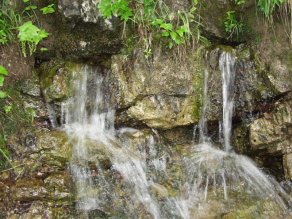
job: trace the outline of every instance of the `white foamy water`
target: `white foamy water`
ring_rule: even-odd
[[[114,125],[115,111],[111,109],[107,109],[102,91],[104,79],[97,69],[83,64],[73,75],[74,86],[74,95],[62,104],[62,115],[63,127],[74,145],[70,169],[75,182],[76,192],[77,210],[83,212],[84,218],[92,218],[91,212],[98,210],[115,218],[153,218],[157,219],[180,218],[186,219],[214,217],[252,205],[261,206],[271,202],[273,211],[285,211],[290,204],[290,199],[274,179],[268,177],[247,157],[230,152],[230,138],[232,111],[232,91],[230,87],[233,79],[226,79],[222,72],[223,80],[229,81],[229,85],[223,84],[223,95],[229,96],[223,105],[223,138],[225,151],[215,148],[209,141],[206,114],[208,101],[207,94],[208,70],[205,71],[204,92],[203,96],[204,102],[202,117],[198,126],[200,135],[200,145],[193,145],[188,155],[176,154],[175,150],[168,146],[158,146],[151,134],[145,135],[142,131],[125,127],[115,131]],[[234,77],[233,67],[235,59],[228,53],[223,52],[220,57],[220,69],[227,72],[228,77]],[[158,135],[157,131],[153,130],[154,134]]]
[[[220,56],[219,61],[219,68],[221,72],[222,76],[223,104],[223,127],[224,145],[225,151],[229,152],[230,150],[230,146],[231,132],[232,124],[233,102],[233,90],[235,74],[234,69],[235,59],[236,58],[232,57],[231,53],[225,52],[223,51]]]

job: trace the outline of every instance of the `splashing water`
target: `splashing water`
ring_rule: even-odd
[[[246,208],[256,206],[263,209],[266,204],[271,202],[273,210],[281,212],[290,205],[288,197],[275,180],[267,178],[247,157],[230,152],[230,139],[232,108],[232,79],[225,78],[229,85],[223,84],[223,95],[229,96],[223,106],[223,130],[225,151],[214,148],[210,143],[207,133],[206,113],[207,109],[207,91],[208,70],[205,71],[204,103],[201,121],[199,125],[200,133],[200,144],[192,146],[190,152],[183,156],[176,155],[174,149],[168,149],[164,146],[160,149],[151,135],[132,128],[114,129],[114,110],[106,109],[102,91],[103,81],[102,75],[97,68],[85,65],[73,74],[74,84],[74,95],[62,104],[62,116],[63,126],[74,146],[70,169],[75,182],[76,192],[77,208],[85,218],[101,218],[111,216],[115,218],[153,218],[157,219],[176,218],[190,219],[195,218],[208,218],[233,212],[239,212]],[[229,53],[222,52],[220,59],[220,68],[224,79],[223,71],[227,73],[230,77],[234,77],[233,67],[235,60]],[[253,214],[258,215],[258,210],[254,210]],[[100,212],[106,215],[100,216]],[[230,122],[225,122],[226,118]]]
[[[219,60],[219,68],[222,74],[223,106],[223,120],[222,124],[223,128],[223,139],[219,140],[224,146],[224,150],[220,150],[211,145],[210,141],[206,141],[207,137],[201,136],[199,137],[205,141],[200,141],[200,144],[193,147],[193,152],[191,156],[185,160],[186,165],[189,177],[187,181],[192,186],[191,193],[195,194],[202,200],[216,200],[220,197],[230,203],[239,201],[243,202],[253,202],[258,199],[270,201],[274,203],[274,208],[285,210],[292,205],[291,199],[273,177],[268,177],[261,171],[257,168],[253,161],[245,156],[236,154],[230,150],[231,148],[230,142],[232,122],[233,100],[233,87],[235,74],[234,69],[235,59],[230,53],[222,51]],[[206,82],[209,74],[206,69],[205,74],[204,104],[202,114],[201,123],[206,121],[206,104],[208,104]],[[205,123],[198,126],[204,130],[199,131],[200,136],[207,133]],[[221,133],[221,122],[219,126]]]
[[[75,180],[77,197],[78,203],[77,208],[83,211],[85,217],[89,217],[87,213],[95,209],[100,209],[105,212],[110,212],[110,207],[105,204],[111,200],[120,199],[119,195],[114,192],[115,190],[109,181],[115,179],[107,179],[103,172],[109,171],[117,177],[127,181],[127,185],[123,185],[127,191],[133,193],[130,198],[133,205],[138,205],[142,203],[148,213],[155,218],[161,218],[158,205],[148,192],[151,182],[147,180],[146,171],[145,153],[141,153],[136,155],[127,149],[127,145],[119,145],[114,128],[114,111],[110,110],[106,110],[101,107],[104,105],[101,91],[103,79],[96,68],[86,66],[82,66],[79,72],[74,72],[73,77],[79,79],[75,81],[74,87],[75,93],[62,107],[63,117],[65,121],[64,128],[74,144],[72,161],[70,167],[73,176]],[[110,162],[110,169],[106,170],[107,166],[103,162]],[[128,217],[132,216],[131,210],[127,209]],[[120,133],[129,133],[129,130],[121,130]],[[153,141],[151,138],[147,140],[151,145]],[[99,158],[101,153],[105,157]],[[94,175],[98,175],[98,179],[95,179]],[[111,159],[108,161],[104,161],[104,159]],[[92,107],[87,107],[89,103]]]

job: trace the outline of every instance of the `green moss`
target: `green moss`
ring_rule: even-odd
[[[15,85],[6,87],[5,91],[9,96],[3,99],[0,99],[0,115],[1,113],[0,120],[1,131],[0,142],[0,146],[1,150],[5,152],[5,154],[9,156],[10,154],[9,148],[6,148],[7,137],[8,138],[14,134],[16,134],[21,128],[26,127],[30,124],[30,116],[23,108],[22,102],[23,98],[20,92],[21,88],[20,84]],[[7,161],[0,153],[0,170],[4,170]],[[12,106],[11,110],[7,114],[4,110],[5,106]]]
[[[69,84],[72,77],[72,73],[75,69],[76,71],[76,64],[75,64],[71,62],[67,62],[62,60],[55,60],[49,62],[42,65],[40,69],[40,74],[42,86],[41,85],[42,89],[46,102],[51,102],[52,100],[56,100],[58,101],[67,98],[70,92],[70,88]]]
[[[200,51],[202,50],[198,50],[196,57],[194,72],[194,95],[194,100],[195,98],[194,105],[193,118],[195,123],[198,122],[201,116],[201,109],[203,105],[203,76],[204,71],[203,67],[201,63],[201,56]]]

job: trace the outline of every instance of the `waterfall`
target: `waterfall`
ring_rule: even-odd
[[[221,195],[226,200],[230,200],[229,193],[245,196],[242,193],[241,188],[235,185],[239,183],[244,188],[244,192],[248,193],[251,199],[256,198],[268,198],[272,197],[279,207],[285,209],[291,205],[291,199],[277,182],[277,181],[270,176],[266,176],[260,169],[258,169],[252,160],[242,155],[231,152],[231,145],[230,143],[232,127],[233,95],[234,80],[235,76],[234,67],[236,59],[231,53],[222,51],[219,58],[219,67],[222,76],[223,122],[222,120],[223,132],[219,122],[219,135],[223,134],[223,139],[218,138],[224,147],[224,150],[217,149],[211,143],[206,133],[208,133],[206,124],[207,118],[208,93],[207,82],[209,75],[208,70],[205,70],[204,81],[202,114],[199,123],[199,128],[200,140],[198,145],[194,145],[192,156],[186,160],[186,166],[188,170],[188,183],[194,184],[192,193],[204,195],[204,200],[208,200],[208,196],[221,196],[218,193],[218,188],[221,188]],[[204,194],[200,194],[201,187],[204,187]],[[212,191],[212,195],[208,194]]]
[[[251,203],[255,205],[264,205],[261,200],[273,201],[273,208],[285,210],[290,200],[275,180],[267,178],[248,158],[230,151],[230,139],[232,108],[232,78],[235,59],[228,52],[221,52],[220,63],[223,78],[223,88],[223,95],[229,96],[224,104],[223,130],[225,150],[220,150],[211,145],[208,135],[207,119],[206,117],[208,105],[208,85],[209,72],[205,70],[202,116],[199,126],[200,137],[200,145],[191,145],[188,153],[176,154],[176,150],[167,146],[159,144],[154,140],[154,135],[160,135],[153,128],[151,133],[145,133],[136,129],[125,127],[115,130],[114,125],[115,112],[107,106],[103,91],[104,79],[98,68],[82,64],[73,74],[73,96],[61,104],[63,127],[73,145],[73,153],[69,168],[73,177],[76,190],[76,207],[82,218],[107,218],[111,216],[115,218],[149,218],[160,219],[175,218],[190,219],[214,217],[243,208]],[[255,203],[254,199],[262,204]]]
[[[113,124],[110,123],[114,117],[113,111],[109,110],[106,112],[100,112],[103,101],[100,97],[102,80],[103,80],[97,69],[86,65],[80,67],[79,71],[73,72],[74,84],[74,95],[62,104],[62,117],[65,122],[64,127],[71,141],[74,142],[72,160],[70,164],[70,169],[75,180],[77,197],[78,201],[77,208],[82,209],[86,211],[98,208],[100,201],[95,188],[92,176],[93,171],[98,171],[99,167],[94,165],[94,157],[91,153],[91,148],[85,145],[90,143],[90,142],[98,139],[97,144],[102,145],[113,138]],[[91,105],[89,110],[87,104]]]
[[[77,209],[83,212],[85,217],[89,217],[88,212],[99,209],[105,212],[110,211],[109,206],[105,204],[110,200],[118,199],[119,194],[116,194],[112,184],[105,179],[109,176],[103,175],[104,169],[98,158],[98,153],[105,153],[110,160],[112,166],[110,171],[118,177],[122,177],[128,184],[123,186],[132,192],[131,202],[135,205],[142,203],[145,207],[146,211],[156,219],[161,218],[157,202],[152,197],[148,190],[151,185],[151,180],[148,180],[146,174],[146,159],[145,150],[135,155],[127,149],[128,145],[120,143],[116,137],[119,134],[129,133],[138,131],[134,129],[124,129],[116,132],[114,128],[114,111],[103,108],[104,104],[102,89],[103,78],[97,69],[86,65],[81,67],[79,72],[77,71],[73,73],[74,83],[74,96],[62,104],[63,119],[65,120],[64,128],[74,145],[72,160],[70,165],[70,169],[75,180],[77,199]],[[153,138],[148,138],[147,143],[149,148],[153,148]],[[133,213],[128,213],[128,217],[133,217]],[[95,175],[98,175],[98,179],[95,179]],[[130,210],[123,206],[126,210]]]
[[[201,117],[199,123],[199,142],[201,143],[205,143],[210,141],[210,139],[208,137],[207,117],[206,114],[209,103],[208,98],[207,92],[208,86],[209,73],[207,69],[205,69],[204,74],[203,92],[202,99],[203,104],[202,109]]]
[[[219,61],[219,68],[222,74],[222,78],[223,100],[223,127],[224,145],[225,151],[228,152],[230,151],[230,142],[231,134],[232,122],[233,100],[234,75],[235,75],[234,69],[235,59],[230,53],[226,52],[223,51],[220,56]]]

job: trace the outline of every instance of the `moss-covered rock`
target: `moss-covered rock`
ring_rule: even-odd
[[[29,154],[30,158],[36,160],[40,161],[44,164],[48,165],[50,167],[60,169],[58,168],[65,169],[68,163],[72,153],[72,146],[69,142],[66,134],[62,132],[52,131],[53,132],[47,131],[41,131],[32,136],[33,141],[27,141],[26,149],[26,153]]]
[[[63,100],[64,100],[70,96],[72,96],[71,90],[69,84],[70,84],[70,80],[73,76],[73,71],[78,71],[80,66],[77,65],[70,62],[66,62],[58,60],[54,61],[53,61],[45,63],[41,66],[40,71],[40,76],[41,90],[45,100],[48,103],[55,101],[55,102],[59,102]]]
[[[178,126],[188,125],[194,122],[192,117],[193,111],[194,101],[192,97],[182,97],[166,96],[158,95],[156,96],[150,96],[146,97],[139,101],[133,106],[128,109],[128,113],[130,116],[143,121],[150,127],[162,129],[169,129]]]
[[[257,149],[270,148],[268,149],[275,152],[280,151],[284,153],[290,150],[289,143],[284,143],[290,138],[290,134],[287,127],[291,126],[291,102],[285,102],[287,103],[277,105],[275,112],[265,113],[263,117],[256,120],[251,123],[250,130],[250,142],[252,146],[255,150]],[[288,146],[283,148],[282,146]],[[275,148],[280,148],[278,150]],[[275,149],[271,149],[274,147]]]
[[[292,180],[292,153],[288,153],[290,154],[285,154],[283,158],[283,163],[285,175],[286,180]]]
[[[9,218],[14,219],[34,219],[38,218],[47,219],[51,218],[56,219],[65,219],[76,218],[77,214],[76,213],[72,207],[56,206],[52,204],[48,204],[47,202],[37,201],[31,203],[24,213],[18,212],[17,211],[13,213],[9,212],[8,214]]]
[[[278,59],[277,59],[269,66],[269,70],[268,70],[264,73],[264,77],[267,83],[270,87],[277,95],[286,93],[292,90],[292,80],[290,76],[291,75],[291,71],[287,65],[283,63]]]
[[[111,93],[116,94],[112,96],[112,102],[116,104],[118,108],[124,108],[133,105],[136,101],[141,99],[146,96],[163,94],[171,96],[183,96],[192,95],[193,91],[192,81],[193,79],[193,67],[191,54],[187,59],[182,61],[178,60],[174,60],[169,56],[171,55],[164,52],[160,49],[156,48],[147,62],[142,49],[136,49],[127,57],[120,55],[112,56],[112,61],[111,68],[112,72],[107,80],[110,85]]]
[[[15,184],[11,189],[11,193],[13,200],[18,201],[26,202],[38,200],[42,200],[48,197],[48,191],[44,184],[44,183],[41,179],[37,179],[29,178],[27,179],[21,179],[17,180]]]
[[[61,171],[61,172],[54,173],[52,174],[44,180],[45,187],[47,188],[48,194],[48,198],[49,200],[59,204],[60,205],[68,205],[72,204],[73,200],[73,195],[71,191],[72,181],[69,173],[65,171]]]

